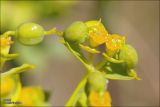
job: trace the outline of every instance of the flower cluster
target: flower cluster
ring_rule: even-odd
[[[81,90],[78,86],[74,94],[72,95],[81,93],[77,101],[71,96],[71,97],[66,105],[69,106],[74,106],[77,104],[81,106],[111,106],[111,100],[109,92],[108,92],[106,87],[109,79],[114,80],[130,80],[135,79],[139,80],[140,78],[138,77],[134,68],[136,65],[138,60],[138,56],[136,50],[130,45],[126,44],[125,40],[125,36],[121,36],[117,34],[111,34],[109,33],[101,22],[101,20],[97,21],[98,20],[92,20],[94,21],[80,22],[80,21],[72,23],[67,29],[66,28],[63,35],[64,39],[64,41],[63,42],[68,49],[76,56],[85,67],[87,69],[87,73],[89,76],[86,75],[86,83],[82,81],[82,83]],[[100,60],[95,66],[94,54],[101,54],[102,56],[102,60]],[[98,47],[102,45],[106,48],[103,49],[99,48]],[[85,56],[87,55],[83,53],[86,52],[90,55],[89,56]],[[84,91],[79,91],[82,90]]]
[[[46,35],[56,35],[61,37],[62,39],[61,41],[76,58],[83,64],[86,69],[86,74],[80,82],[75,90],[72,95],[67,102],[65,106],[79,106],[83,107],[90,106],[95,107],[100,106],[104,106],[111,107],[111,98],[109,92],[107,88],[108,86],[109,80],[131,80],[135,79],[137,80],[141,79],[137,76],[137,72],[133,69],[137,64],[138,60],[138,56],[136,50],[130,45],[126,43],[125,36],[121,36],[117,34],[110,34],[100,20],[94,20],[92,21],[83,22],[81,21],[77,21],[73,23],[62,32],[58,31],[56,28],[46,31],[40,25],[33,23],[26,23],[22,24],[14,31],[10,31],[3,34],[0,38],[0,47],[2,48],[0,54],[0,60],[1,58],[0,66],[2,67],[6,61],[16,58],[17,54],[9,54],[10,45],[14,42],[11,41],[11,36],[18,40],[21,44],[26,45],[34,45],[40,43]],[[22,87],[19,78],[19,73],[33,68],[33,65],[27,64],[22,65],[22,66],[14,68],[1,74],[1,93],[2,97],[1,102],[6,98],[11,98],[11,101],[15,102],[20,100],[21,104],[15,106],[42,106],[47,105],[45,99],[43,90],[39,87]],[[93,59],[96,57],[95,54],[101,55],[101,59],[97,62]],[[105,49],[97,48],[101,46]],[[2,103],[4,107],[7,105]]]

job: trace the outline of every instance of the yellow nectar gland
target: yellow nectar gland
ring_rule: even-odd
[[[96,47],[106,42],[108,34],[107,30],[105,28],[101,22],[97,22],[97,23],[89,27],[89,40],[90,44],[92,47]]]
[[[13,43],[13,40],[12,42],[10,37],[6,37],[8,38],[1,37],[0,40],[0,47],[4,47],[8,46]]]
[[[14,84],[15,84],[13,79],[10,77],[6,77],[2,79],[1,80],[1,89],[0,93],[2,97],[7,95],[11,93],[14,88]]]
[[[111,98],[109,92],[106,92],[102,95],[101,95],[95,91],[91,91],[90,95],[89,93],[89,99],[88,97],[89,103],[90,105],[95,107],[99,107],[104,106],[111,107]]]
[[[106,45],[107,50],[113,51],[114,52],[119,50],[125,43],[125,37],[124,36],[120,36],[116,34],[111,34],[113,35],[109,35],[107,38]]]

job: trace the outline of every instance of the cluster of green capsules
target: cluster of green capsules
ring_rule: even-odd
[[[33,23],[26,23],[19,25],[15,31],[11,31],[4,33],[1,37],[2,42],[1,47],[8,46],[10,47],[10,45],[4,45],[6,43],[4,39],[8,39],[8,43],[11,44],[10,37],[12,36],[18,40],[21,44],[26,45],[35,45],[43,41],[44,37],[47,35],[56,35],[62,37],[61,43],[63,43],[79,61],[83,64],[86,69],[86,74],[75,90],[72,95],[67,102],[65,106],[85,106],[83,107],[90,106],[111,106],[111,100],[109,92],[107,90],[109,80],[134,80],[132,79],[141,80],[137,75],[137,73],[134,69],[137,64],[138,60],[138,56],[136,50],[130,45],[126,43],[125,36],[121,36],[117,34],[110,34],[101,22],[101,20],[86,21],[88,22],[77,21],[73,23],[64,30],[64,32],[60,32],[55,28],[47,31],[41,26],[37,24]],[[3,65],[6,60],[11,59],[17,55],[8,54],[9,50],[1,53],[1,58],[2,62],[0,64]],[[98,62],[95,61],[96,54],[99,54],[101,56]],[[84,54],[85,52],[89,55]]]

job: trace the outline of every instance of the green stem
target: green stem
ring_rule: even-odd
[[[15,36],[16,32],[14,31],[8,31],[4,33],[1,35],[4,37],[12,36]]]
[[[1,56],[0,61],[0,69],[1,71],[4,64],[7,60],[11,60],[17,57],[19,55],[17,54],[4,54],[0,52],[0,58]]]
[[[79,97],[79,93],[84,87],[86,83],[88,75],[90,75],[88,74],[90,73],[86,74],[84,78],[82,79],[77,87],[67,102],[65,106],[66,107],[68,107],[75,106],[76,102],[77,101]]]
[[[85,61],[85,60],[81,54],[72,49],[68,42],[65,42],[64,45],[68,48],[69,52],[70,50],[72,54],[82,63],[87,70],[87,72],[90,68],[89,66]]]
[[[89,57],[89,59],[88,63],[94,65],[94,54],[92,53],[88,53]]]
[[[101,69],[106,63],[108,61],[104,58],[96,65],[96,69],[98,70]]]
[[[50,35],[54,35],[54,34],[58,36],[63,36],[63,32],[58,31],[56,28],[53,28],[47,31],[45,31],[45,35],[47,36]]]
[[[19,55],[17,54],[6,54],[0,53],[0,56],[5,59],[8,60],[10,60],[15,58]]]

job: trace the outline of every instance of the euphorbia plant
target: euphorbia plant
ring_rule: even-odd
[[[97,21],[96,19],[92,21],[83,22],[81,21],[77,21],[73,23],[62,32],[57,30],[56,28],[46,31],[44,28],[37,24],[33,23],[26,23],[22,24],[14,31],[9,31],[1,35],[1,50],[2,48],[1,55],[1,66],[8,60],[15,58],[18,54],[8,54],[10,46],[13,42],[11,40],[12,37],[18,40],[21,44],[30,46],[35,45],[41,42],[46,35],[58,35],[61,39],[61,43],[65,45],[68,50],[83,64],[86,69],[86,73],[83,79],[82,79],[73,93],[70,97],[65,106],[80,106],[84,107],[89,106],[104,106],[111,107],[111,98],[109,93],[107,89],[109,80],[131,80],[135,79],[138,80],[140,79],[137,75],[136,71],[134,69],[138,61],[138,56],[136,50],[130,45],[126,44],[125,40],[125,36],[121,36],[117,34],[110,34],[101,22],[101,20]],[[36,106],[45,104],[44,99],[44,95],[39,96],[43,98],[36,98],[40,94],[34,94],[37,101],[33,102],[29,99],[25,100],[27,94],[31,94],[26,90],[30,90],[30,88],[21,89],[17,87],[13,90],[18,91],[16,94],[10,94],[14,92],[11,91],[13,84],[8,82],[9,85],[5,86],[5,92],[2,91],[2,94],[8,93],[10,98],[14,97],[14,101],[21,101],[25,105],[29,105]],[[33,68],[33,66],[29,64],[26,64],[18,68],[14,68],[1,74],[1,79],[6,78],[10,78],[10,77],[14,78],[18,78],[18,74],[23,71]],[[101,58],[99,62],[95,62],[95,54],[101,55]],[[104,45],[104,49],[97,48],[102,45]],[[19,79],[14,82],[19,84]],[[3,80],[1,85],[3,86]],[[88,54],[83,53],[89,53]],[[35,92],[37,91],[32,91]]]

